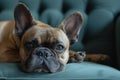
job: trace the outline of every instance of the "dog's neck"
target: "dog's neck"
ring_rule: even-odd
[[[2,30],[1,33],[0,33],[2,36],[1,36],[1,40],[0,40],[1,45],[8,46],[8,48],[15,49],[18,48],[20,46],[20,40],[19,37],[17,37],[16,33],[15,33],[15,22],[14,21],[4,21],[4,23],[2,22],[2,24],[0,24],[0,27],[1,29],[0,30]],[[6,41],[4,41],[5,39]],[[4,24],[4,25],[3,24]],[[3,26],[2,26],[3,25]],[[3,35],[4,34],[4,35]]]

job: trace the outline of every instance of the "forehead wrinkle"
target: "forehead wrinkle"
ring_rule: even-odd
[[[47,35],[46,33],[47,38],[47,42],[53,42],[57,40],[57,36],[56,38],[57,35],[56,30],[52,29],[54,30],[48,30],[46,31]]]
[[[38,29],[36,31],[35,37],[39,39],[39,40],[43,42],[40,43],[44,42],[48,42],[52,40],[50,39],[53,38],[55,33],[53,33],[53,29],[51,28],[38,27]]]

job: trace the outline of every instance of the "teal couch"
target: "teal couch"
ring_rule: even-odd
[[[89,79],[94,80],[92,79],[98,80],[96,79],[102,80],[100,79],[109,80],[120,80],[120,19],[119,15],[120,9],[120,0],[0,0],[0,21],[9,20],[14,20],[13,14],[15,5],[19,2],[23,2],[24,3],[29,7],[31,12],[35,19],[39,20],[48,24],[54,27],[57,27],[63,19],[66,16],[72,12],[79,11],[83,14],[84,22],[84,24],[79,36],[80,37],[78,42],[72,46],[71,47],[72,50],[79,51],[85,51],[88,53],[96,53],[96,54],[100,53],[105,54],[110,56],[110,62],[109,60],[110,65],[105,65],[92,62],[89,62],[85,61],[81,63],[71,63],[67,64],[65,69],[61,72],[55,73],[25,73],[20,71],[19,67],[19,63],[0,63],[0,79],[7,80],[11,79],[12,80],[26,80],[24,79],[31,80],[59,80],[76,79],[80,80],[81,79]]]

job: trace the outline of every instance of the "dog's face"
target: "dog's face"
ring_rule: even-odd
[[[78,12],[72,14],[66,18],[65,19],[60,25],[58,28],[54,28],[50,26],[39,21],[35,21],[32,16],[30,12],[26,6],[22,4],[18,4],[15,9],[14,15],[15,19],[15,32],[20,39],[21,43],[20,44],[19,52],[21,57],[21,61],[22,69],[27,72],[55,72],[62,71],[69,58],[69,46],[74,43],[77,42],[79,33],[81,27],[82,21],[82,17],[80,13]]]

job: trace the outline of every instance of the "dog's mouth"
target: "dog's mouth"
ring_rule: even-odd
[[[52,51],[47,48],[41,48],[36,50],[35,50],[31,56],[23,63],[22,68],[25,72],[52,72],[50,73],[62,71],[64,68],[65,64],[59,60],[59,58],[54,55]]]
[[[42,66],[38,67],[34,67],[29,65],[30,66],[26,65],[22,65],[22,70],[25,72],[31,73],[32,72],[50,72],[50,71],[47,67],[47,66],[40,65]]]

